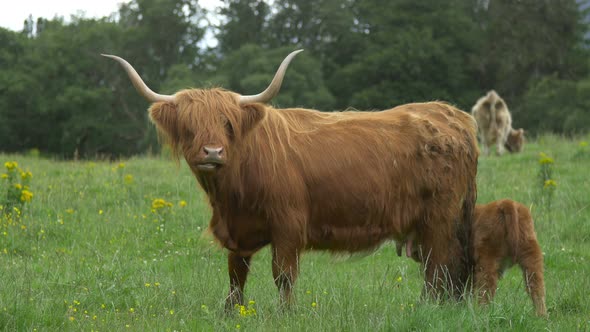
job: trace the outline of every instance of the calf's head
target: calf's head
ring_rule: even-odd
[[[511,129],[507,137],[507,139],[505,145],[506,148],[509,152],[514,153],[520,152],[522,151],[524,146],[525,140],[524,130],[522,128],[515,130],[516,129]]]
[[[124,68],[138,92],[148,100],[153,103],[149,109],[149,117],[156,126],[160,135],[171,147],[176,156],[182,154],[193,171],[203,174],[211,174],[223,167],[229,161],[232,154],[232,148],[253,128],[264,118],[266,107],[261,104],[270,101],[279,91],[286,70],[292,58],[303,50],[298,50],[291,53],[284,59],[269,86],[260,94],[249,96],[242,95],[219,88],[209,89],[189,89],[180,91],[173,95],[164,95],[158,94],[149,89],[131,65],[125,60],[119,57],[111,55],[103,55],[115,60]]]

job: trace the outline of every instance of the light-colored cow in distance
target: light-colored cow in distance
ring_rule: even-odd
[[[478,129],[480,140],[483,146],[483,151],[485,155],[489,155],[491,146],[496,145],[496,155],[502,155],[507,150],[512,153],[522,151],[524,143],[524,132],[523,128],[516,130],[512,128],[512,121],[511,114],[506,103],[494,90],[490,90],[486,95],[478,99],[472,109],[472,113],[478,125]]]

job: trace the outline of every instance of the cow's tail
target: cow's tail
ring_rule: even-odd
[[[497,114],[496,110],[494,106],[490,106],[490,130],[493,130],[494,133],[497,133],[498,129],[498,126],[496,120]]]
[[[502,200],[500,207],[500,218],[504,226],[506,234],[506,238],[509,242],[512,258],[515,264],[518,256],[519,240],[519,216],[517,204],[509,200]]]
[[[459,277],[460,285],[457,286],[463,287],[462,291],[466,290],[465,288],[470,286],[470,277],[474,273],[473,269],[475,265],[474,258],[474,250],[472,238],[472,232],[475,216],[475,207],[477,196],[477,192],[475,180],[469,184],[463,204],[462,209],[462,222],[460,227],[458,227],[458,233],[457,235],[463,250],[462,265]]]

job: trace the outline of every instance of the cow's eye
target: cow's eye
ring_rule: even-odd
[[[234,130],[230,122],[231,121],[225,121],[225,125],[224,123],[226,133],[230,140],[234,138]]]

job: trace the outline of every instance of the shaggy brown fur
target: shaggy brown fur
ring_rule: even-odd
[[[476,195],[476,176],[478,152],[475,133],[476,124],[471,116],[447,104],[436,102],[404,105],[383,112],[344,112],[326,113],[305,109],[277,109],[258,103],[239,106],[236,94],[222,89],[201,90],[193,89],[177,92],[174,102],[154,103],[149,110],[151,118],[168,142],[184,156],[197,179],[208,195],[213,212],[210,229],[219,242],[230,251],[228,261],[230,284],[229,306],[243,301],[243,292],[251,256],[269,243],[272,247],[274,277],[283,299],[288,302],[298,271],[298,260],[303,250],[312,249],[355,252],[374,249],[385,240],[402,240],[412,232],[432,257],[425,265],[427,290],[433,295],[461,289],[469,275],[469,238]],[[225,163],[213,172],[204,172],[198,168],[204,157],[204,147],[223,148]]]
[[[526,289],[532,299],[537,315],[546,316],[545,295],[543,268],[543,255],[537,240],[532,217],[528,208],[522,204],[514,201],[505,199],[485,204],[476,204],[475,219],[472,230],[473,255],[475,263],[474,274],[475,288],[481,303],[486,303],[492,299],[496,290],[498,280],[506,269],[517,263],[522,268]],[[402,256],[402,249],[405,249],[407,257],[422,263],[426,258],[421,245],[413,240],[413,234],[410,234],[404,242],[396,242],[396,249],[398,256]]]
[[[514,264],[518,264],[522,268],[526,289],[531,297],[538,315],[543,316],[547,314],[545,303],[545,293],[543,271],[543,255],[537,240],[532,218],[529,209],[522,204],[511,200],[498,200],[485,205],[477,205],[475,215],[475,222],[473,228],[473,237],[475,268],[475,285],[482,303],[486,303],[493,298],[497,286],[497,282],[504,270]]]
[[[480,140],[483,146],[484,154],[489,155],[489,150],[492,145],[496,145],[496,155],[502,155],[507,148],[509,152],[520,152],[524,143],[523,129],[516,130],[512,129],[512,120],[510,112],[504,100],[492,89],[484,96],[480,98],[472,108],[472,114],[477,122]]]

